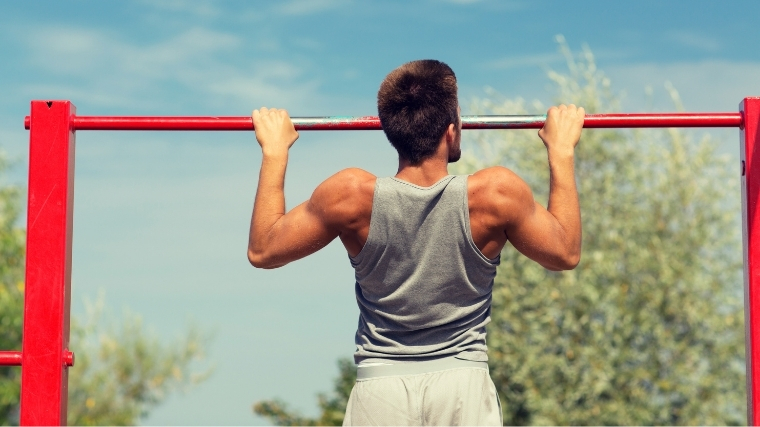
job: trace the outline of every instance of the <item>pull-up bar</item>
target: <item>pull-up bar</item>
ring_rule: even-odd
[[[137,117],[77,116],[71,101],[31,101],[31,115],[26,117],[25,126],[30,132],[25,292],[22,351],[0,352],[0,366],[22,365],[20,424],[25,425],[54,425],[66,423],[68,387],[68,368],[75,362],[69,349],[70,289],[73,225],[74,154],[76,130],[171,130],[176,131],[253,130],[251,117]],[[760,349],[760,145],[760,98],[744,98],[739,112],[729,113],[601,114],[587,115],[583,126],[587,128],[740,127],[741,156],[745,294],[745,312],[748,424],[760,425]],[[377,117],[292,118],[298,130],[376,130],[381,128]],[[543,126],[545,116],[462,116],[464,129],[535,129]]]
[[[173,131],[254,131],[250,117],[174,117],[156,116],[152,117],[108,116],[71,116],[72,130]],[[678,113],[592,114],[585,117],[584,128],[655,128],[678,127],[742,127],[743,119],[741,113]],[[296,130],[381,130],[380,119],[375,116],[354,117],[335,116],[331,117],[292,117]],[[540,129],[544,124],[546,115],[488,115],[474,116],[461,116],[463,129]],[[30,116],[25,117],[25,128],[29,130],[31,120]]]

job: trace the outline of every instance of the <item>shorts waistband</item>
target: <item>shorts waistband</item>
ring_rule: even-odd
[[[488,363],[483,361],[473,361],[461,359],[452,356],[439,359],[422,361],[387,362],[369,363],[357,365],[357,380],[362,380],[381,377],[393,376],[422,374],[451,369],[462,368],[474,368],[488,370]]]

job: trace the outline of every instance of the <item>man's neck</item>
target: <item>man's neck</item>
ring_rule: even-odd
[[[439,156],[434,156],[424,160],[417,165],[413,165],[405,159],[399,159],[399,168],[395,177],[404,181],[423,187],[429,187],[448,175],[448,161],[445,157]]]

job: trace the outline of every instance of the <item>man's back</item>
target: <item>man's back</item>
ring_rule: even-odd
[[[467,176],[448,175],[429,187],[423,187],[392,177],[376,179],[369,233],[362,250],[350,261],[356,272],[356,297],[361,312],[356,338],[357,351],[355,357],[357,363],[370,359],[416,359],[451,356],[478,361],[486,361],[485,325],[490,321],[491,290],[499,259],[487,259],[472,241],[467,200]]]

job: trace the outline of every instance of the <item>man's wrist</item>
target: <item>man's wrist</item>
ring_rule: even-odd
[[[267,160],[280,161],[287,161],[289,152],[287,150],[283,151],[277,150],[278,151],[262,150],[263,159]]]
[[[548,152],[548,157],[550,161],[572,161],[574,158],[574,147],[567,149],[551,148],[547,150]]]

